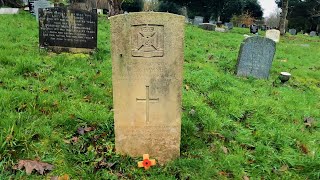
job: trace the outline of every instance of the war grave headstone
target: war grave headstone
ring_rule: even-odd
[[[250,25],[250,33],[255,34],[259,33],[258,32],[258,28],[259,29],[257,25],[253,24],[254,25]]]
[[[296,29],[289,29],[289,33],[292,35],[296,35],[297,33]]]
[[[265,37],[271,39],[276,42],[279,42],[280,40],[280,31],[275,29],[270,29],[272,30],[267,30],[266,33]]]
[[[196,25],[200,25],[198,24],[203,23],[204,18],[201,16],[195,16],[194,19],[193,24]]]
[[[37,0],[39,1],[35,1],[33,4],[34,8],[34,13],[36,17],[36,20],[38,20],[39,16],[39,9],[42,8],[47,8],[52,7],[49,1],[45,0]]]
[[[207,23],[200,23],[199,26],[200,28],[206,30],[211,31],[215,31],[216,25],[215,24]]]
[[[269,77],[269,73],[271,68],[276,49],[276,45],[275,42],[270,39],[257,36],[253,36],[255,37],[250,37],[244,40],[240,48],[237,65],[237,73],[236,71],[237,76],[253,77],[266,79]]]
[[[56,7],[50,8],[39,9],[39,40],[40,48],[46,48],[55,52],[66,52],[81,53],[79,52],[88,53],[94,51],[97,47],[97,14],[95,13],[82,10],[69,9],[60,7]]]
[[[18,14],[19,12],[19,8],[0,8],[0,14]]]
[[[311,31],[310,34],[311,37],[313,37],[317,35],[316,32],[317,31]]]
[[[141,154],[150,154],[150,157],[156,158],[162,164],[179,157],[180,151],[181,121],[181,107],[183,64],[184,52],[184,31],[185,17],[168,13],[144,12],[113,16],[110,19],[111,23],[112,65],[113,69],[112,78],[113,84],[115,143],[117,152],[135,157],[143,156]]]

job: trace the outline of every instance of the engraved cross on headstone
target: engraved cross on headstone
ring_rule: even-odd
[[[150,98],[149,93],[149,86],[146,86],[146,97],[147,98],[143,99],[136,98],[137,102],[145,102],[146,104],[146,122],[149,123],[149,103],[155,103],[159,102],[159,98]]]

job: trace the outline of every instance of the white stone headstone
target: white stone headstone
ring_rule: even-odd
[[[275,29],[271,29],[273,30],[267,30],[266,33],[266,38],[272,39],[273,41],[278,42],[280,41],[280,31]]]
[[[0,8],[0,14],[18,14],[19,10],[18,8]]]

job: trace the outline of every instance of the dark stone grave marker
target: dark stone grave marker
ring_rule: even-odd
[[[39,40],[40,48],[46,48],[51,50],[55,52],[69,52],[78,53],[82,52],[86,53],[94,51],[97,47],[97,14],[95,13],[83,10],[68,9],[66,8],[57,7],[51,8],[39,9]]]
[[[33,15],[37,15],[35,13],[34,6],[34,2],[39,0],[28,0],[29,12]]]
[[[236,71],[237,76],[243,76],[247,77],[249,76],[257,78],[262,78],[267,79],[269,76],[269,72],[271,68],[276,49],[276,43],[272,40],[270,39],[257,36],[253,36],[255,37],[250,37],[244,40],[242,44],[241,44],[237,65],[237,73]]]
[[[256,25],[250,25],[250,33],[254,34],[258,33],[258,26]]]
[[[267,30],[267,26],[266,25],[262,25],[261,27],[261,31],[266,31]]]

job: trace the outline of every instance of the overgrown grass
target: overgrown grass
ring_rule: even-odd
[[[92,55],[74,54],[56,54],[38,51],[38,33],[36,20],[30,14],[0,15],[0,172],[0,179],[42,179],[67,174],[73,179],[115,179],[119,178],[142,179],[240,179],[245,176],[255,179],[320,179],[320,133],[319,128],[320,110],[320,41],[318,37],[307,37],[303,35],[283,37],[278,45],[269,81],[236,77],[234,73],[240,44],[248,30],[236,28],[229,33],[222,33],[205,31],[193,26],[186,26],[183,104],[181,158],[162,167],[157,166],[148,171],[136,168],[137,159],[119,155],[114,152],[114,145],[110,42],[109,22],[103,17],[99,18],[98,51]],[[14,171],[11,167],[21,159],[38,159],[55,165],[54,170],[43,177],[34,173],[28,177],[24,171]],[[289,71],[294,77],[286,84],[281,84],[276,80],[280,71]],[[90,127],[95,129],[82,135],[76,131],[81,127]],[[306,118],[313,119],[311,126],[304,122]],[[104,166],[101,161],[111,163]]]

